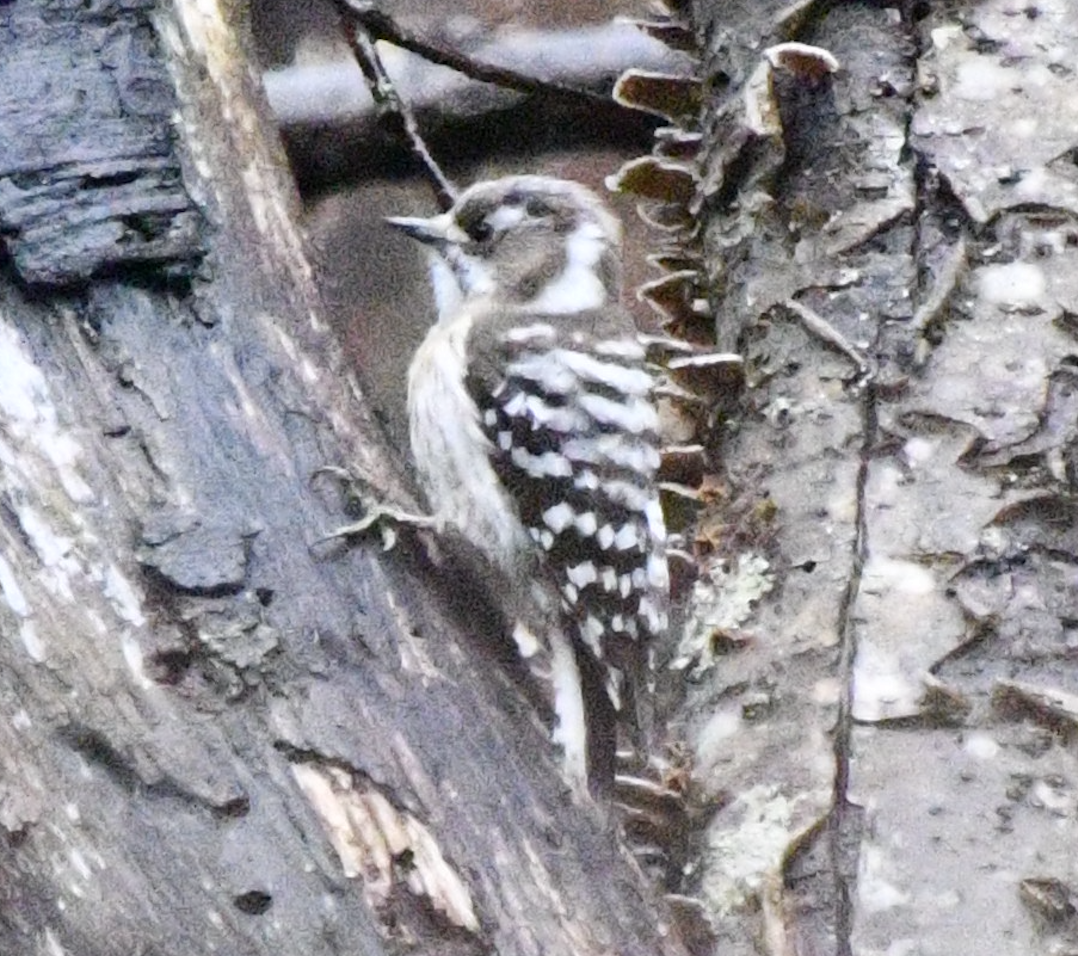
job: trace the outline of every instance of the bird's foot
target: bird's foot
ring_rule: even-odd
[[[413,529],[435,529],[438,521],[432,516],[415,513],[386,502],[377,495],[366,481],[355,476],[346,469],[335,466],[326,466],[317,470],[312,477],[328,476],[338,481],[345,497],[345,508],[348,513],[358,515],[357,520],[337,528],[319,538],[315,544],[323,544],[333,540],[365,537],[376,531],[380,534],[384,551],[391,550],[397,542],[400,527],[405,527]]]

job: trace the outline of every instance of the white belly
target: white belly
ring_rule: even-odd
[[[436,518],[456,528],[494,563],[511,572],[517,557],[532,546],[518,518],[515,507],[501,487],[488,458],[493,447],[480,428],[479,412],[464,387],[464,349],[471,321],[466,315],[451,324],[435,324],[420,347],[409,369],[408,396],[411,447],[421,484]]]

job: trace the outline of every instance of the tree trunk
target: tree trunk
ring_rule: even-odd
[[[697,645],[698,673],[686,712],[702,804],[723,807],[707,817],[697,888],[709,903],[726,953],[773,952],[1025,953],[1074,948],[1076,809],[1074,626],[1078,577],[1074,505],[1076,280],[1073,56],[1078,52],[1078,19],[1070,3],[1023,5],[988,0],[969,4],[696,3],[711,93],[700,187],[707,281],[721,346],[744,352],[748,385],[741,415],[723,453],[735,501],[710,535],[723,559],[717,590],[729,606],[752,587],[767,594],[726,628],[726,656]],[[825,53],[773,46],[792,40],[819,46],[841,66],[831,74]]]
[[[354,377],[330,335],[296,222],[293,187],[237,28],[200,3],[50,4],[19,0],[0,11],[5,36],[0,54],[0,224],[8,253],[0,280],[0,840],[0,952],[22,953],[375,953],[400,948],[463,953],[677,953],[642,877],[597,809],[572,805],[545,731],[497,660],[501,642],[447,598],[449,570],[434,567],[420,544],[383,554],[376,540],[353,548],[317,540],[347,519],[333,481],[311,479],[322,466],[348,466],[398,502],[408,502]]]

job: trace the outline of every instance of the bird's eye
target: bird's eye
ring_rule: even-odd
[[[526,203],[525,208],[528,215],[533,218],[544,218],[552,212],[551,208],[543,199],[536,197],[529,197]]]
[[[481,243],[487,242],[493,237],[494,229],[492,225],[486,220],[480,220],[468,226],[465,230],[471,239],[476,242]]]

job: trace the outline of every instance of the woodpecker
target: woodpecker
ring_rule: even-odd
[[[660,460],[654,377],[632,318],[620,303],[621,244],[619,223],[593,192],[574,182],[539,176],[514,176],[473,184],[445,213],[429,218],[397,217],[387,220],[427,248],[438,318],[417,350],[408,372],[410,443],[420,481],[438,526],[452,528],[480,553],[493,572],[493,591],[512,621],[518,649],[550,683],[557,723],[553,737],[563,750],[566,777],[576,792],[601,791],[612,781],[615,740],[613,722],[600,716],[613,710],[638,730],[644,719],[650,641],[666,629],[669,587],[664,524],[656,478]]]

